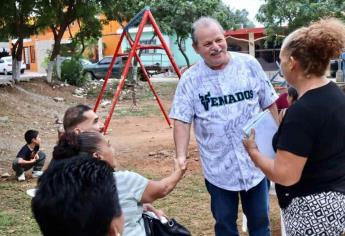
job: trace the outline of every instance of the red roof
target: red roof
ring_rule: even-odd
[[[247,38],[249,33],[251,32],[254,33],[255,38],[261,37],[265,35],[265,29],[264,27],[260,27],[258,28],[245,28],[233,30],[229,30],[225,31],[225,36],[230,36],[238,38]]]
[[[225,35],[227,36],[232,35],[230,36],[241,34],[248,34],[249,32],[253,32],[254,34],[259,33],[264,34],[265,29],[264,27],[261,27],[257,28],[245,28],[233,30],[227,30],[225,31]]]

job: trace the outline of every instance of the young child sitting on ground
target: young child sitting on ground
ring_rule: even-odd
[[[16,174],[18,181],[25,181],[25,171],[29,170],[29,169],[33,168],[32,177],[38,177],[42,175],[42,169],[44,165],[46,154],[39,150],[41,140],[39,136],[39,132],[35,130],[27,130],[24,136],[26,143],[20,150],[12,164],[12,167]]]

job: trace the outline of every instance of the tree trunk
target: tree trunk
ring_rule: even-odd
[[[21,66],[22,62],[17,60],[17,58],[15,58],[12,62],[12,75],[13,79],[17,82],[19,82],[20,78],[20,74]]]
[[[47,81],[49,83],[53,82],[52,81],[53,73],[54,66],[56,62],[56,58],[60,51],[61,47],[61,41],[64,33],[68,25],[68,24],[65,26],[61,26],[58,32],[56,29],[57,28],[52,28],[52,29],[54,36],[54,44],[51,56],[50,55],[50,60],[48,64]],[[61,73],[60,76],[61,78]]]
[[[98,40],[97,44],[98,46],[98,53],[97,51],[98,56],[98,60],[104,59],[103,58],[103,43],[102,38],[101,36]],[[82,55],[83,51],[84,53],[85,47],[83,44],[84,47],[81,53]]]
[[[56,60],[56,71],[57,77],[60,81],[61,79],[61,63],[62,65],[59,53],[56,57],[55,62]]]
[[[132,98],[132,107],[134,110],[137,106],[136,88],[136,86],[138,81],[137,76],[137,66],[138,62],[136,60],[134,56],[134,61],[132,69],[129,69],[133,72],[131,72],[132,76],[132,82],[131,80],[132,84],[131,88]]]
[[[54,37],[54,44],[52,52],[50,59],[50,61],[54,61],[58,54],[59,54],[61,47],[61,42],[63,34],[62,35],[59,31],[59,34],[55,36]]]
[[[138,69],[137,71],[137,66],[134,66],[132,71],[133,75],[133,81],[132,94],[132,98],[133,106],[135,106],[136,108],[137,104],[136,91],[136,86],[138,82],[137,73]]]
[[[14,83],[19,83],[19,78],[18,78],[16,73],[14,72],[16,72],[17,64],[17,60],[18,59],[14,58],[12,60],[12,81],[14,81]]]
[[[188,69],[190,66],[190,64],[188,56],[187,56],[182,47],[182,41],[183,39],[177,36],[177,41],[178,47],[179,49],[186,61]]]
[[[20,67],[22,59],[23,42],[23,38],[18,38],[15,44],[12,45],[12,80],[16,83],[20,82],[19,81],[20,75]],[[18,72],[19,69],[19,74]]]
[[[47,81],[49,83],[53,82],[52,81],[53,76],[54,66],[56,66],[56,59],[61,47],[61,39],[57,41],[56,40],[54,44],[52,53],[50,58],[50,62],[48,64]],[[57,76],[59,76],[58,74]],[[57,70],[58,72],[58,69]],[[60,74],[61,76],[61,73]]]
[[[136,90],[136,86],[134,83],[132,87],[131,85],[132,99],[132,109],[136,108],[137,106]]]
[[[54,61],[50,61],[48,62],[47,75],[47,82],[49,83],[53,82],[52,81],[53,70],[55,62]]]

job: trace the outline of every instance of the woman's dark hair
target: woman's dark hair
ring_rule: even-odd
[[[99,143],[104,140],[102,134],[95,132],[82,132],[78,134],[74,132],[67,132],[62,135],[57,144],[54,148],[53,153],[53,159],[58,160],[67,159],[72,157],[81,153],[85,153],[92,154],[99,151]]]
[[[48,168],[38,181],[37,191],[35,196],[32,200],[32,211],[35,218],[39,225],[43,235],[47,236],[74,235],[97,236],[103,236],[107,235],[112,221],[115,217],[121,216],[121,210],[119,202],[115,179],[113,176],[113,170],[111,166],[105,162],[94,158],[87,158],[80,156],[76,156],[49,168]]]
[[[298,93],[296,89],[292,87],[289,87],[288,90],[288,97],[289,95],[292,99],[292,103],[294,103],[298,98]]]

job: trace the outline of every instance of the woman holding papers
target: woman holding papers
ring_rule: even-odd
[[[255,141],[255,130],[243,142],[252,160],[270,179],[276,183],[276,191],[288,235],[340,235],[345,234],[345,95],[336,84],[327,80],[325,74],[331,58],[336,58],[345,47],[345,25],[340,21],[332,18],[319,21],[308,26],[298,29],[285,38],[282,46],[280,55],[282,71],[287,82],[297,89],[299,96],[298,100],[293,106],[289,108],[278,130],[273,139],[273,146],[276,151],[275,159],[269,159],[258,151]]]

